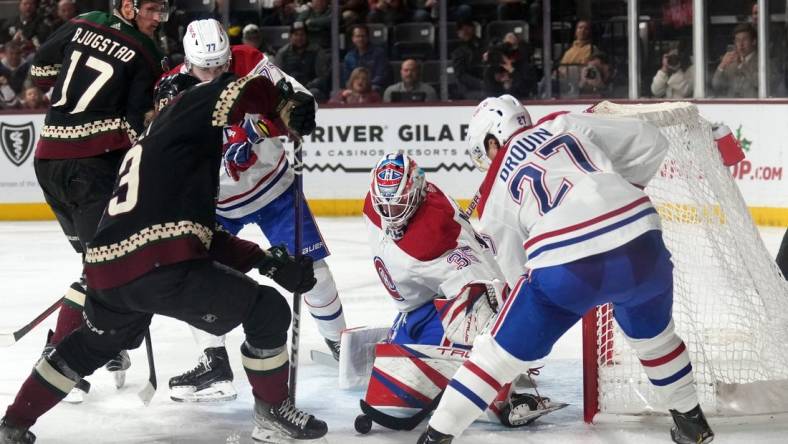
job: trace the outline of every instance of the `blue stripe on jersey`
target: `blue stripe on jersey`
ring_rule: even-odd
[[[650,214],[657,214],[656,208],[650,207],[634,215],[610,225],[574,238],[567,239],[557,242],[545,245],[537,249],[527,256],[530,261],[543,252],[585,241],[609,232],[631,223]]]
[[[426,404],[412,396],[398,386],[383,375],[373,368],[372,377],[374,378],[382,384],[398,397],[412,407],[418,408],[422,408],[426,407]]]
[[[448,385],[453,388],[472,402],[480,409],[483,411],[487,409],[487,403],[480,397],[466,386],[459,382],[455,379],[452,379]]]
[[[319,320],[327,321],[335,319],[339,317],[342,313],[342,307],[340,306],[339,310],[333,314],[324,316],[320,316],[312,314],[312,317]]]
[[[240,202],[231,206],[224,207],[220,206],[217,206],[217,209],[221,211],[230,211],[241,207],[247,204],[247,203],[255,200],[272,188],[282,177],[286,172],[288,168],[287,162],[280,172],[276,176],[273,180],[272,180],[264,187],[256,193],[250,197],[247,197]]]
[[[661,379],[649,379],[653,384],[657,386],[666,386],[680,379],[689,373],[692,369],[691,363],[673,375],[667,378]]]

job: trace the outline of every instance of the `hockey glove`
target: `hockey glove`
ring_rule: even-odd
[[[497,280],[491,281],[474,281],[469,283],[454,297],[449,299],[437,298],[434,302],[447,338],[454,343],[472,345],[474,338],[485,329],[488,323],[498,311],[500,296],[504,287],[503,283]]]
[[[275,246],[266,251],[265,257],[258,263],[259,273],[272,279],[278,284],[290,292],[297,293],[303,293],[308,291],[313,288],[316,283],[313,266],[312,258],[308,256],[302,256],[297,259],[289,255],[284,245]]]
[[[276,110],[285,125],[294,133],[298,136],[304,136],[312,133],[316,126],[315,118],[316,112],[316,105],[313,97],[302,91],[295,91],[290,83],[283,79],[276,84],[280,97],[280,101],[277,106]]]
[[[257,158],[256,154],[252,151],[252,144],[249,139],[248,132],[242,127],[237,125],[233,125],[224,129],[225,141],[223,148],[223,164],[228,175],[236,181],[240,180],[240,173],[246,170],[256,162]]]

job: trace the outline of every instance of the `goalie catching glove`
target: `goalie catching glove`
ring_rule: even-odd
[[[257,265],[259,273],[272,279],[278,284],[290,292],[297,293],[303,293],[308,291],[313,288],[316,283],[314,275],[313,262],[311,257],[307,256],[302,256],[297,259],[289,255],[284,245],[272,247],[265,252],[265,256]]]
[[[283,78],[276,84],[280,97],[280,101],[276,108],[276,110],[284,124],[297,136],[302,136],[307,135],[313,132],[316,126],[315,118],[316,112],[316,105],[313,97],[302,91],[295,91],[292,85]]]
[[[505,285],[500,281],[495,280],[491,281],[475,281],[464,286],[458,295],[450,299],[438,298],[434,300],[439,315],[445,332],[445,337],[456,344],[471,345],[477,335],[483,331],[492,317],[496,314],[503,300],[504,289]]]

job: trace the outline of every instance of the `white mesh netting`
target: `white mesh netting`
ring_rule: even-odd
[[[757,414],[788,411],[788,286],[765,247],[727,167],[723,166],[712,136],[709,122],[702,118],[693,104],[676,102],[642,105],[619,105],[605,102],[595,107],[595,113],[642,118],[657,125],[670,142],[670,148],[661,170],[645,189],[662,217],[663,235],[674,261],[674,319],[678,333],[688,346],[702,406],[709,415]],[[664,411],[634,353],[626,343],[607,306],[597,309],[597,339],[600,412],[634,414],[655,410]]]

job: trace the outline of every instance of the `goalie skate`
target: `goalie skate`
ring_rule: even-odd
[[[195,368],[181,375],[171,378],[169,382],[171,399],[177,402],[217,402],[234,400],[237,396],[237,392],[232,384],[233,376],[229,363],[225,347],[207,348]]]
[[[509,400],[501,407],[500,416],[500,420],[502,424],[508,427],[518,427],[528,425],[532,423],[540,417],[569,405],[565,403],[554,402],[549,399],[526,393],[512,393]]]
[[[253,441],[258,442],[275,444],[294,443],[324,443],[328,442],[322,437],[328,432],[326,423],[305,412],[298,409],[293,405],[292,401],[288,398],[278,405],[268,405],[255,398],[255,414],[254,421],[255,425],[252,435]]]
[[[112,373],[115,381],[116,388],[119,389],[125,385],[126,375],[126,371],[130,366],[130,358],[127,351],[123,350],[114,358],[107,363],[105,367],[108,371]]]

